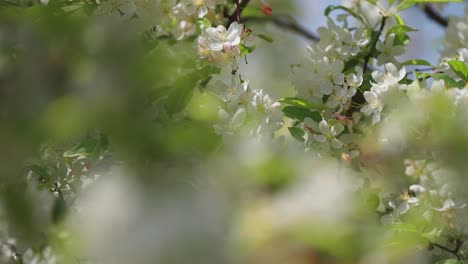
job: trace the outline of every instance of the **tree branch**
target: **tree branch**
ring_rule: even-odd
[[[379,30],[377,33],[376,37],[373,42],[368,53],[366,55],[364,61],[363,74],[365,74],[367,70],[372,66],[369,65],[369,61],[376,48],[376,46],[385,26],[388,17],[384,16],[383,16]],[[346,115],[351,116],[354,111],[358,109],[355,105],[360,105],[366,101],[362,92],[359,88],[356,93],[352,98],[351,101],[354,106],[352,106],[349,108]]]
[[[319,41],[319,37],[313,33],[310,32],[302,26],[298,24],[296,20],[291,17],[284,15],[277,15],[275,16],[253,17],[245,17],[244,20],[246,22],[253,22],[251,23],[260,22],[271,22],[277,26],[284,29],[291,31],[307,39],[314,41]]]
[[[228,28],[230,24],[236,21],[239,23],[241,22],[241,14],[242,12],[248,4],[249,4],[250,0],[234,0],[234,2],[236,5],[236,9],[232,14],[228,15],[228,19],[227,26]]]
[[[455,241],[456,243],[455,249],[451,249],[442,245],[435,243],[430,243],[430,246],[435,247],[436,247],[452,254],[456,256],[458,260],[462,260],[462,258],[460,254],[459,255],[459,251],[462,245],[463,245],[463,241],[458,239]]]
[[[443,17],[440,13],[436,11],[434,7],[427,3],[422,6],[422,10],[423,10],[427,17],[431,19],[440,25],[444,27],[446,27],[448,26],[448,22],[447,18]]]
[[[368,67],[369,61],[372,55],[372,54],[376,48],[377,43],[381,34],[382,34],[384,28],[387,20],[387,18],[385,15],[382,19],[381,23],[377,36],[372,44],[371,48],[369,52],[365,58],[364,68],[363,69],[363,73],[365,73]]]

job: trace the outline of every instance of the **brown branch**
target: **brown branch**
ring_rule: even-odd
[[[427,4],[427,3],[423,5],[422,8],[427,17],[431,19],[440,25],[444,27],[446,27],[448,26],[448,22],[447,18],[443,17],[439,12],[437,12],[435,8],[429,4]]]
[[[382,33],[386,23],[387,19],[387,18],[385,15],[382,19],[381,23],[377,36],[372,44],[371,48],[369,52],[365,58],[363,73],[365,73],[368,67],[369,61],[372,55],[376,48],[379,38]]]
[[[455,240],[456,244],[455,249],[451,249],[442,245],[435,243],[430,243],[430,246],[435,247],[436,247],[452,254],[456,256],[458,260],[462,260],[462,258],[460,254],[459,253],[460,249],[463,244],[463,241],[461,240]]]
[[[250,0],[234,0],[234,2],[236,5],[236,9],[231,15],[227,14],[228,15],[227,17],[228,19],[227,26],[228,28],[230,24],[236,21],[239,23],[241,22],[241,16],[242,12],[248,4],[249,4]],[[226,13],[225,14],[226,16]]]
[[[302,26],[298,24],[296,20],[291,17],[284,15],[278,15],[274,16],[254,17],[245,17],[243,22],[253,22],[251,23],[260,22],[271,22],[279,27],[293,32],[304,37],[305,38],[314,41],[319,41],[319,37],[313,33],[310,32]]]

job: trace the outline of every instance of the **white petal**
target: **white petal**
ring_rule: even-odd
[[[388,225],[393,223],[394,219],[393,215],[389,214],[385,214],[387,215],[383,215],[380,219],[381,223],[385,225]]]
[[[238,38],[239,38],[242,33],[243,27],[243,26],[238,24],[237,22],[233,22],[229,27],[229,28],[226,35],[226,39],[229,41],[233,41]]]
[[[204,5],[203,5],[199,7],[198,10],[198,16],[199,18],[203,18],[208,12],[208,8]]]
[[[340,134],[344,131],[344,126],[340,123],[336,123],[338,124],[333,125],[331,129],[331,131],[334,137],[335,136],[336,136]]]
[[[244,123],[246,116],[246,111],[242,108],[241,108],[237,110],[232,119],[232,124],[234,129],[238,128]]]
[[[379,82],[379,83],[384,81],[384,74],[381,72],[377,71],[373,71],[372,74],[373,79],[377,82]]]
[[[372,120],[372,124],[375,124],[379,122],[380,120],[380,114],[381,116],[380,112],[374,112],[374,114]]]
[[[332,147],[336,149],[340,149],[343,145],[344,144],[340,141],[336,139],[332,139],[331,143]]]
[[[455,203],[452,199],[448,199],[444,201],[442,208],[447,209],[453,208],[455,207]]]
[[[314,134],[313,136],[316,141],[319,142],[326,142],[327,139],[326,138],[324,135],[318,135]]]
[[[228,120],[230,116],[229,115],[225,110],[221,109],[218,112],[218,118],[222,121]]]
[[[318,123],[309,117],[306,117],[304,120],[304,124],[305,126],[310,128],[315,131],[318,131]]]
[[[328,123],[324,120],[322,120],[319,124],[319,131],[323,134],[325,135],[329,133],[330,131],[330,127]]]
[[[332,94],[331,93],[333,90],[333,83],[327,80],[328,81],[323,82],[320,86],[321,86],[321,92],[326,95]]]
[[[401,203],[398,207],[397,210],[398,213],[402,214],[406,213],[409,209],[410,208],[408,203],[406,202]]]
[[[394,76],[398,76],[399,74],[397,67],[392,63],[386,63],[384,66],[386,70],[388,75]]]
[[[399,80],[403,79],[406,74],[406,70],[405,67],[402,67],[399,72],[398,78]]]
[[[223,50],[223,44],[221,43],[209,43],[208,46],[209,49],[213,51],[219,51]]]
[[[214,42],[218,42],[222,43],[223,41],[222,36],[226,33],[223,33],[226,29],[222,26],[221,25],[216,28],[210,27],[212,28],[207,28],[205,32],[207,36],[210,40]]]
[[[409,187],[409,191],[414,192],[416,194],[418,194],[426,191],[426,190],[422,185],[416,184],[414,184]],[[409,167],[408,166],[406,172],[408,172],[408,168],[413,168],[414,171],[413,165]]]
[[[364,94],[364,96],[366,100],[369,104],[375,104],[373,103],[377,102],[378,98],[377,94],[374,92],[365,91]]]
[[[363,115],[370,116],[373,112],[373,111],[372,107],[368,104],[361,108],[361,112],[365,114]]]

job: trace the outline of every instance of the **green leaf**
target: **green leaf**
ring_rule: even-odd
[[[288,127],[288,129],[292,137],[301,142],[304,142],[304,137],[305,131],[302,129],[298,127]]]
[[[32,171],[34,173],[38,175],[41,180],[47,180],[51,177],[50,176],[49,172],[42,167],[36,164],[28,167],[28,169]]]
[[[400,64],[405,65],[419,65],[430,66],[432,67],[433,65],[427,61],[426,60],[418,59],[411,59],[413,60],[408,60]]]
[[[346,74],[353,73],[355,70],[355,66],[359,65],[361,62],[358,55],[358,57],[351,58],[351,59],[345,62],[344,69],[343,73]]]
[[[442,260],[437,262],[436,264],[460,264],[464,262],[461,262],[456,259],[445,259],[447,260]]]
[[[351,9],[341,5],[336,6],[332,5],[330,5],[325,9],[325,13],[324,11],[325,16],[328,16],[332,11],[337,10],[341,10],[345,11],[357,19],[362,23],[365,24],[365,23],[362,18],[362,17],[357,14],[352,10]]]
[[[409,1],[403,1],[399,3],[396,7],[396,9],[398,12],[409,8],[414,5],[415,5],[415,2]]]
[[[215,67],[210,66],[206,66],[201,69],[193,71],[189,73],[176,79],[172,84],[165,89],[167,92],[167,97],[164,103],[165,109],[170,116],[178,113],[185,109],[188,104],[193,96],[194,88],[200,85],[203,85],[203,81],[209,76],[217,71]]]
[[[258,37],[264,40],[269,43],[272,43],[274,40],[270,37],[263,34],[257,34]]]
[[[323,106],[316,104],[315,104],[308,102],[301,98],[297,97],[287,97],[285,98],[279,99],[278,102],[285,104],[291,105],[303,108],[310,109],[322,109],[323,107]]]
[[[419,232],[416,226],[412,225],[413,224],[401,223],[395,223],[393,224],[392,224],[391,228],[393,231],[402,232],[418,233]]]
[[[463,85],[456,81],[451,77],[445,74],[440,73],[437,73],[433,74],[427,74],[437,80],[444,80],[446,85],[450,86],[451,87],[462,87]]]
[[[422,234],[421,236],[432,242],[437,241],[439,239],[441,232],[441,230],[435,228],[430,231]]]
[[[389,30],[388,31],[386,35],[388,37],[391,33],[395,34],[394,45],[406,45],[409,41],[410,39],[408,35],[407,34],[408,32],[417,31],[417,30],[412,28],[405,25],[400,25],[398,24],[394,26]]]
[[[100,141],[96,139],[91,138],[87,139],[86,139],[82,142],[76,145],[71,149],[66,151],[63,153],[63,157],[68,158],[75,158],[81,155],[81,156],[88,157],[97,158],[102,149]]]
[[[240,51],[240,55],[242,56],[252,53],[256,48],[256,46],[248,46],[241,44],[239,45]]]
[[[448,63],[453,71],[461,78],[466,82],[468,82],[468,67],[465,62],[454,60],[450,60],[452,61],[448,61]]]
[[[250,5],[248,5],[243,9],[242,14],[242,16],[245,17],[263,17],[265,16],[262,12],[260,8],[257,7],[259,6],[254,7]]]
[[[53,223],[57,224],[61,222],[65,217],[68,210],[67,205],[64,199],[60,196],[61,197],[56,197],[52,210],[52,217]]]
[[[199,19],[195,21],[197,26],[198,26],[198,29],[202,30],[202,29],[211,27],[211,21],[206,18],[201,18],[203,19]]]
[[[394,17],[395,18],[398,25],[405,25],[404,20],[397,14],[395,14]]]
[[[407,0],[408,2],[419,3],[435,3],[452,2],[463,2],[463,0]]]
[[[292,106],[287,106],[282,109],[282,110],[285,115],[286,116],[292,119],[302,122],[307,117],[309,117],[318,122],[323,119],[322,118],[319,112],[312,112],[308,109],[302,107]]]

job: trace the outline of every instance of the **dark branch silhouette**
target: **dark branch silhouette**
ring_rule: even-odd
[[[305,38],[314,41],[319,41],[319,37],[315,34],[309,31],[302,26],[293,18],[289,16],[283,15],[274,15],[276,16],[253,17],[247,17],[243,18],[244,22],[249,22],[253,23],[258,22],[270,22],[283,29],[285,29],[293,32],[304,37]]]
[[[236,10],[231,14],[227,16],[228,20],[227,25],[228,26],[235,21],[237,21],[239,24],[241,21],[241,16],[242,12],[248,4],[249,4],[250,0],[234,0],[234,2],[236,6]]]
[[[447,27],[448,25],[448,19],[442,16],[434,7],[429,4],[424,4],[422,7],[423,10],[427,17],[434,21],[440,25],[444,27]]]

